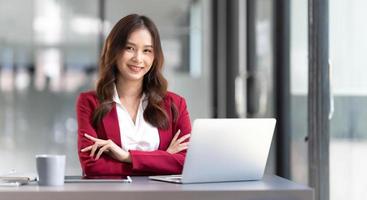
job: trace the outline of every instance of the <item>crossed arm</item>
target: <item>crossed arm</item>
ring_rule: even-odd
[[[94,129],[90,121],[93,111],[97,105],[95,97],[89,93],[82,93],[79,97],[76,105],[78,124],[78,152],[81,165],[85,176],[93,178],[114,177],[123,177],[127,175],[141,175],[164,174],[176,174],[181,173],[186,153],[187,145],[187,140],[190,136],[191,128],[191,124],[184,99],[176,100],[176,104],[178,108],[179,114],[177,121],[172,130],[180,130],[170,139],[165,142],[170,143],[167,148],[150,151],[131,150],[127,152],[122,149],[116,141],[105,138]]]
[[[91,136],[86,133],[85,132],[84,137],[85,137],[93,142],[94,142],[94,144],[89,146],[82,149],[81,148],[81,152],[90,152],[89,156],[97,160],[101,157],[102,154],[106,154],[112,158],[120,162],[131,163],[131,156],[129,152],[124,150],[113,142],[113,141],[109,139],[107,140],[99,139]],[[173,138],[167,150],[165,151],[171,154],[175,154],[187,149],[188,143],[189,142],[185,142],[190,136],[190,134],[187,134],[179,138],[177,137],[180,135],[180,131],[178,131]]]

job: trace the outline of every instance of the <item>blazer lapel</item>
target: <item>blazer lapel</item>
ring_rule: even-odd
[[[116,105],[114,102],[111,111],[106,114],[103,119],[103,124],[106,134],[107,138],[110,139],[116,144],[121,147],[121,140],[119,127],[117,113],[116,109]]]

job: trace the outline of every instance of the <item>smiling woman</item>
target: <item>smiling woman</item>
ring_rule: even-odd
[[[89,178],[118,178],[133,175],[176,174],[181,173],[191,130],[191,124],[185,100],[178,95],[167,91],[167,80],[162,76],[163,54],[158,31],[154,23],[148,17],[133,14],[121,19],[113,28],[106,40],[99,65],[99,76],[96,91],[85,92],[80,94],[77,103],[78,133],[78,143],[79,157],[84,175]]]

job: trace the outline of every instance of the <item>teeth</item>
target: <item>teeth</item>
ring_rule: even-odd
[[[143,67],[133,66],[129,66],[132,70],[137,72],[141,70],[142,68]]]

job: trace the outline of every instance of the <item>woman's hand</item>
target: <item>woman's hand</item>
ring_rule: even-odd
[[[190,137],[190,134],[187,134],[179,138],[178,137],[180,133],[180,129],[175,135],[172,140],[167,150],[166,151],[171,154],[174,154],[182,151],[187,149],[188,147],[188,142],[183,142]]]
[[[95,138],[85,133],[84,136],[88,139],[94,142],[94,144],[85,148],[81,149],[81,152],[85,152],[90,151],[90,156],[93,157],[95,156],[95,160],[98,160],[103,153],[105,153],[111,157],[121,162],[126,162],[131,163],[131,160],[130,153],[125,151],[117,145],[111,140],[110,139],[106,140]]]

